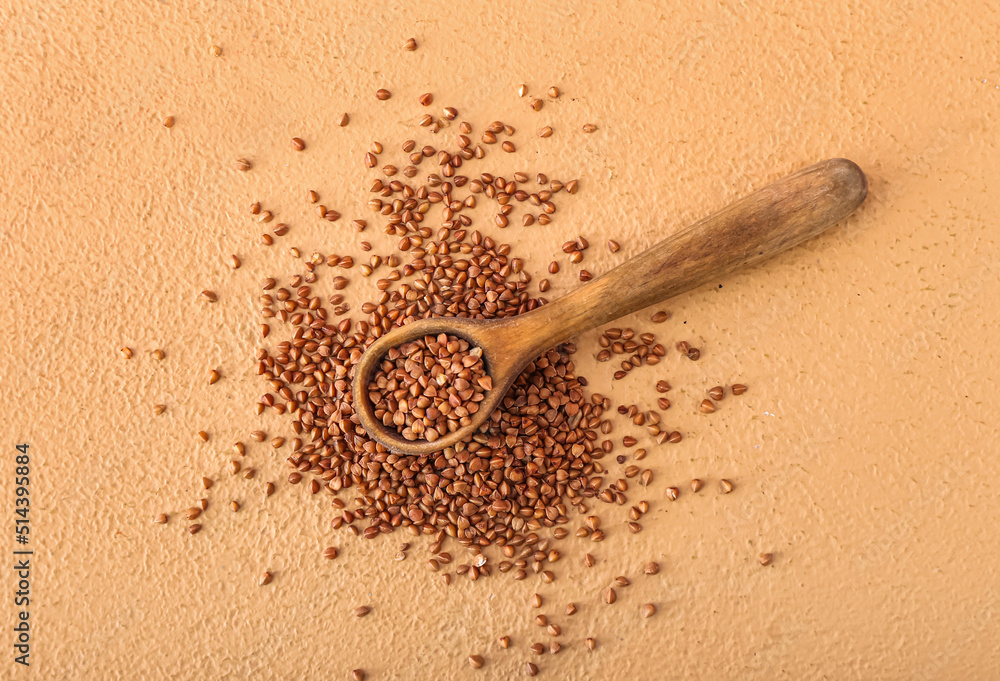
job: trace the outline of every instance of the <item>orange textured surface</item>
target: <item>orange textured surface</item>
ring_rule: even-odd
[[[542,678],[817,678],[986,679],[1000,667],[997,450],[1000,300],[997,113],[1000,91],[996,3],[864,3],[845,10],[832,3],[639,3],[620,9],[595,2],[576,12],[553,4],[459,3],[230,4],[77,2],[65,7],[0,1],[0,202],[4,332],[1,508],[12,518],[14,444],[29,442],[33,469],[32,669],[14,665],[6,625],[0,677],[52,679],[345,679],[358,667],[372,679],[508,679],[536,661]],[[539,280],[564,241],[583,233],[593,244],[582,266],[599,274],[668,233],[795,169],[834,155],[853,159],[868,173],[871,192],[862,210],[812,243],[670,302],[673,319],[650,330],[649,310],[622,321],[673,342],[690,339],[704,352],[699,363],[669,357],[612,385],[608,366],[595,363],[596,334],[580,338],[579,371],[616,403],[655,402],[654,378],[671,379],[671,421],[687,435],[682,444],[649,448],[651,510],[638,536],[625,531],[622,508],[607,512],[608,537],[598,546],[567,538],[552,585],[500,576],[445,585],[425,569],[425,540],[417,540],[406,562],[393,561],[402,532],[372,543],[329,529],[329,498],[283,484],[265,503],[263,485],[286,477],[285,455],[254,442],[243,465],[259,469],[250,482],[225,473],[230,443],[254,430],[289,435],[287,417],[253,415],[262,382],[253,374],[259,279],[301,271],[287,249],[359,254],[348,220],[369,215],[363,153],[378,139],[398,164],[403,140],[436,141],[417,121],[427,91],[477,127],[499,118],[516,126],[517,154],[490,154],[482,169],[580,179],[580,193],[563,197],[552,225],[499,230]],[[257,199],[292,229],[268,250],[246,208]],[[189,536],[179,513],[201,497],[201,476],[216,478],[201,534]],[[697,412],[705,389],[736,381],[751,387],[708,416]],[[532,622],[539,611],[561,625],[562,653],[535,658],[528,647],[551,638]],[[555,84],[564,94],[535,113],[515,91],[521,82],[539,95]],[[311,188],[345,216],[336,225],[319,221],[304,196]],[[4,622],[13,625],[14,574],[2,577]],[[575,267],[562,268],[548,298],[576,287]],[[610,606],[601,597],[616,574],[633,579]],[[365,235],[382,254],[394,243],[373,225]],[[727,497],[716,492],[720,477],[737,485]],[[247,174],[232,169],[239,156],[255,163]],[[663,566],[655,577],[640,574],[649,559]],[[708,482],[697,495],[685,486],[693,476]],[[680,500],[666,501],[667,484],[682,486]],[[197,299],[204,288],[220,294],[215,305]],[[474,652],[487,660],[479,671],[466,662]],[[332,562],[319,555],[330,544],[341,552]],[[245,264],[234,272],[225,261],[234,252]],[[151,523],[158,512],[172,513],[166,527]],[[528,604],[535,591],[546,598],[540,611]],[[603,248],[608,237],[622,243],[617,255]],[[306,140],[305,152],[290,149],[293,135]],[[638,610],[649,601],[658,609],[648,620]],[[7,559],[14,545],[4,520]]]

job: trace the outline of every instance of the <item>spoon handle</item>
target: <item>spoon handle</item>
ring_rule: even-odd
[[[820,233],[850,214],[863,202],[867,194],[867,180],[858,166],[847,159],[829,159],[796,172],[761,189],[671,236],[598,278],[531,314],[514,318],[524,323],[517,325],[522,344],[530,337],[537,354],[586,331],[714,280],[730,272],[766,259]]]

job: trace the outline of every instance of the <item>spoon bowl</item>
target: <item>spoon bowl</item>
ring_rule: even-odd
[[[407,454],[425,454],[440,451],[472,436],[490,417],[522,370],[542,353],[586,331],[699,286],[735,270],[755,264],[820,233],[852,213],[867,197],[867,179],[859,167],[847,159],[830,159],[808,167],[771,184],[675,234],[556,301],[518,316],[489,320],[454,317],[439,317],[414,321],[381,336],[365,352],[356,366],[352,387],[354,407],[367,434],[392,451]],[[484,365],[493,385],[465,426],[432,440],[407,440],[377,418],[369,396],[369,384],[385,354],[392,348],[421,337],[443,333],[459,336],[482,349]]]

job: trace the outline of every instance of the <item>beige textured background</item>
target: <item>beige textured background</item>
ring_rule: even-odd
[[[537,589],[564,631],[565,651],[539,660],[544,678],[989,679],[1000,666],[997,454],[1000,269],[997,201],[1000,16],[994,3],[798,3],[590,3],[575,12],[565,3],[253,3],[0,2],[0,209],[3,299],[2,418],[4,565],[10,560],[14,444],[27,441],[34,459],[33,668],[20,669],[11,660],[13,574],[5,571],[1,677],[52,679],[343,679],[360,666],[374,679],[497,679],[522,674],[531,641],[544,640],[526,600]],[[669,358],[659,373],[677,385],[670,417],[689,437],[646,458],[656,471],[644,533],[632,537],[616,521],[587,571],[580,545],[568,540],[553,586],[500,577],[445,586],[425,570],[421,543],[402,564],[390,560],[403,534],[370,544],[329,530],[329,502],[285,485],[264,505],[264,481],[285,477],[281,457],[257,444],[246,457],[261,471],[251,483],[222,475],[229,443],[259,427],[278,435],[285,420],[252,415],[262,385],[252,374],[257,280],[297,271],[286,247],[346,253],[357,240],[344,224],[318,223],[302,197],[312,187],[348,218],[365,215],[361,156],[374,138],[395,151],[404,139],[434,140],[414,126],[425,90],[478,126],[498,117],[517,126],[519,153],[483,163],[505,174],[519,169],[582,181],[579,195],[563,198],[553,225],[503,233],[537,273],[578,233],[591,239],[587,268],[599,273],[665,234],[786,173],[828,156],[851,157],[869,174],[871,193],[861,212],[813,243],[670,303],[675,319],[655,330],[665,342],[694,338],[704,353],[698,364]],[[594,366],[592,334],[581,339],[581,371],[619,404],[651,399],[650,369],[610,388],[607,365]],[[190,538],[177,516],[164,528],[150,522],[161,509],[176,513],[196,500],[205,474],[219,478],[202,533]],[[258,199],[293,226],[278,248],[264,249],[245,208]],[[702,389],[741,379],[751,390],[709,418],[695,413]],[[537,92],[556,84],[566,93],[535,114],[514,93],[521,81]],[[600,603],[600,592],[617,573],[638,578],[613,607]],[[700,476],[712,486],[669,505],[663,490]],[[650,558],[662,562],[661,575],[641,579],[638,568]],[[735,480],[737,491],[723,498],[713,486],[721,476]],[[569,268],[555,278],[554,294],[577,284]],[[654,619],[641,620],[637,606],[650,600],[660,607]],[[250,174],[231,170],[238,155],[255,160]],[[204,287],[221,294],[214,307],[196,300]],[[624,245],[614,258],[601,245],[609,235]],[[464,662],[475,651],[488,659],[480,672]],[[302,155],[287,148],[293,134],[309,142]],[[204,377],[213,366],[226,377],[210,389]],[[332,563],[318,554],[331,543],[342,551]],[[223,261],[232,252],[246,263],[235,273]],[[557,129],[548,141],[532,135],[544,123]],[[362,602],[375,608],[365,620],[350,614]],[[265,568],[276,575],[267,589],[255,584]],[[236,516],[222,507],[233,497],[245,505]],[[507,652],[493,642],[506,632],[515,642]],[[395,93],[385,104],[372,97],[379,86]],[[760,551],[776,553],[772,567],[757,564]],[[574,619],[560,615],[569,600],[580,606]],[[410,35],[421,43],[414,54],[400,48]],[[137,351],[127,363],[116,350],[125,343]],[[343,110],[353,117],[344,130],[333,124]],[[158,364],[147,353],[158,346],[169,355]],[[586,635],[601,642],[591,654],[581,644]],[[376,231],[370,239],[382,251],[390,242]],[[161,418],[150,414],[155,401],[170,407]]]

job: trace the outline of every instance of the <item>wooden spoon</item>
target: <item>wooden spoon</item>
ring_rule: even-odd
[[[847,159],[828,159],[799,171],[759,190],[679,232],[556,301],[515,317],[487,320],[452,317],[440,317],[414,321],[379,337],[357,363],[352,387],[354,407],[367,434],[396,453],[421,454],[439,451],[473,435],[490,416],[525,366],[547,350],[586,331],[716,279],[735,270],[762,261],[820,233],[852,213],[867,196],[867,179],[859,167]],[[385,353],[391,348],[423,336],[442,333],[460,336],[483,349],[483,361],[493,383],[468,425],[433,441],[405,439],[392,427],[385,427],[375,416],[367,387]]]

